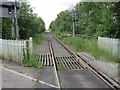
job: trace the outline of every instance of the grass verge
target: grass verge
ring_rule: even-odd
[[[41,44],[43,39],[45,39],[44,34],[44,33],[40,34],[36,34],[33,38],[33,48],[37,47],[40,43]]]
[[[22,61],[22,65],[29,67],[40,68],[42,67],[42,63],[39,61],[35,55],[29,55],[29,59],[28,57],[24,57],[24,59]]]
[[[53,34],[58,36],[63,39],[70,37],[71,37],[71,34],[64,33],[58,32],[53,32]]]
[[[112,55],[113,54],[109,52],[99,48],[98,45],[97,40],[89,39],[85,39],[80,37],[76,37],[72,38],[74,37],[68,37],[70,38],[62,39],[62,42],[71,46],[71,47],[76,49],[76,51],[81,52],[87,52],[94,56],[96,58],[102,60],[113,62],[119,62],[119,60],[116,56]]]
[[[23,51],[24,52],[23,55],[24,57],[22,61],[22,64],[25,66],[37,68],[41,68],[42,66],[42,64],[33,53],[31,56],[28,52],[27,56],[24,49]],[[38,47],[42,42],[44,38],[45,40],[44,33],[40,34],[36,34],[33,38],[33,48],[34,50],[37,46]]]

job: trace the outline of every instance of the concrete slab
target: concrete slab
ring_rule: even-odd
[[[14,71],[9,69],[3,68],[2,69],[3,74],[2,72],[3,76],[4,75],[2,78],[2,84],[3,82],[2,88],[58,88],[55,86],[50,84],[39,80],[40,81],[38,81],[31,77],[27,76],[25,76],[25,75]],[[37,87],[37,86],[39,82],[39,87]]]
[[[38,83],[37,89],[38,88],[46,88],[44,89],[48,88],[51,88],[57,90],[57,88],[44,84]]]
[[[59,74],[62,88],[110,88],[99,78],[97,77],[99,76],[97,76],[91,71],[87,69],[83,69],[79,70],[73,70],[59,71]]]
[[[42,66],[41,72],[39,78],[40,80],[53,85],[57,86],[57,83],[55,77],[56,79],[55,75],[54,68],[53,66],[44,66],[43,68]],[[38,87],[40,87],[39,83],[38,82]]]

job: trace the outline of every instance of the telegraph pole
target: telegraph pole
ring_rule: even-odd
[[[75,37],[75,21],[73,21],[73,37]]]
[[[15,0],[14,5],[14,11],[13,24],[14,28],[13,35],[16,39],[17,40],[19,36],[18,27],[17,12],[17,0]]]
[[[75,26],[76,16],[76,12],[74,8],[72,14],[73,27],[73,37],[75,37]]]

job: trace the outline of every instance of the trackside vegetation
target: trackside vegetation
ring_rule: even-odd
[[[113,54],[105,50],[101,49],[98,47],[98,43],[96,39],[87,39],[80,37],[74,37],[76,38],[72,37],[69,37],[65,39],[62,39],[62,42],[71,46],[71,47],[76,49],[76,51],[81,52],[87,52],[94,56],[96,58],[102,60],[113,62],[118,62],[119,60],[117,57],[112,55]]]
[[[34,49],[42,43],[43,39],[45,39],[44,33],[40,33],[42,34],[37,34],[34,36],[33,37],[33,49]]]
[[[26,54],[26,57],[24,54],[24,57],[21,63],[23,65],[28,67],[41,68],[42,67],[42,63],[37,59],[35,55],[29,55],[29,56],[28,58]]]
[[[63,33],[59,32],[55,31],[57,32],[52,32],[53,34],[59,36],[59,38],[64,39],[65,38],[73,36],[70,34]]]
[[[22,61],[22,64],[25,66],[37,68],[42,68],[42,64],[41,61],[39,61],[37,57],[36,57],[34,53],[32,55],[28,54],[27,55],[25,54],[23,55],[24,57]],[[44,34],[45,33],[40,33],[42,34],[37,34],[34,36],[33,37],[33,50],[41,44],[43,39],[45,39]],[[29,56],[28,57],[28,55],[29,55]]]
[[[58,70],[62,71],[66,69],[65,65],[63,63],[59,63],[58,66]]]

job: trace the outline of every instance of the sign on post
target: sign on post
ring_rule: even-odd
[[[0,16],[0,17],[5,18],[13,18],[12,22],[13,20],[12,25],[12,37],[18,39],[19,35],[18,27],[18,23],[17,18],[19,14],[19,10],[20,6],[19,2],[16,1],[18,0],[16,0],[13,2],[8,1],[8,2],[1,0],[3,1],[0,1],[1,2],[0,5],[0,11],[1,9],[0,13],[2,13]]]
[[[15,16],[14,3],[15,2],[1,2],[0,5],[0,11],[1,9],[0,13],[2,13],[0,16],[1,17],[10,18],[14,18]],[[17,7],[17,13],[16,13],[18,17],[19,13],[19,9],[20,5],[18,1],[16,5]]]

